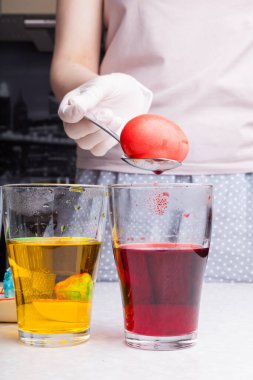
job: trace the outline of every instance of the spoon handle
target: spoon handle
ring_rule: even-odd
[[[119,136],[110,129],[97,123],[96,121],[91,119],[86,116],[83,117],[88,120],[101,129],[107,133],[116,140],[120,143],[120,139]]]

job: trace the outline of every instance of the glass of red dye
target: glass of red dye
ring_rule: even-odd
[[[113,249],[121,288],[125,327],[125,338],[127,345],[137,348],[151,350],[173,350],[192,346],[197,342],[198,319],[202,284],[209,251],[212,216],[212,186],[203,184],[156,184],[152,185],[113,185],[110,189],[110,201]]]

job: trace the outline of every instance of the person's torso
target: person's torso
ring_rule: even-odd
[[[197,0],[186,1],[182,0],[105,0],[105,25],[107,29],[106,44],[106,53],[101,64],[100,73],[122,72],[130,74],[154,92],[154,98],[150,112],[164,115],[181,126],[188,137],[190,144],[190,152],[183,167],[172,173],[208,173],[253,171],[253,80],[252,76],[253,58],[253,0],[215,0],[211,1]],[[101,160],[105,169],[128,171],[124,163],[119,164],[121,149],[117,147],[110,150],[104,158],[93,158],[90,153],[78,150],[79,161],[88,163],[89,168]],[[118,160],[116,169],[112,166],[113,160]]]

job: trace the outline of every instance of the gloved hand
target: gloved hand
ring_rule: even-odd
[[[60,117],[63,121],[66,134],[71,138],[75,140],[79,147],[83,149],[90,150],[93,155],[102,157],[105,153],[118,143],[118,142],[105,132],[82,117],[86,116],[111,129],[119,135],[127,121],[140,114],[147,113],[150,107],[153,96],[151,91],[145,87],[135,79],[129,75],[120,73],[111,74],[98,76],[66,94],[61,103],[58,112]]]

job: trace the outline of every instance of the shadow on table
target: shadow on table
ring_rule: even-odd
[[[121,331],[119,328],[111,329],[113,328],[106,328],[102,326],[96,326],[96,328],[92,329],[91,332],[91,339],[95,341],[106,341],[104,340],[111,341],[123,341],[124,339],[124,332],[123,328]]]
[[[17,325],[16,323],[10,324],[1,323],[1,326],[4,326],[4,330],[2,331],[0,330],[1,337],[5,339],[3,340],[14,342],[18,344],[20,344],[18,336],[18,330]]]

